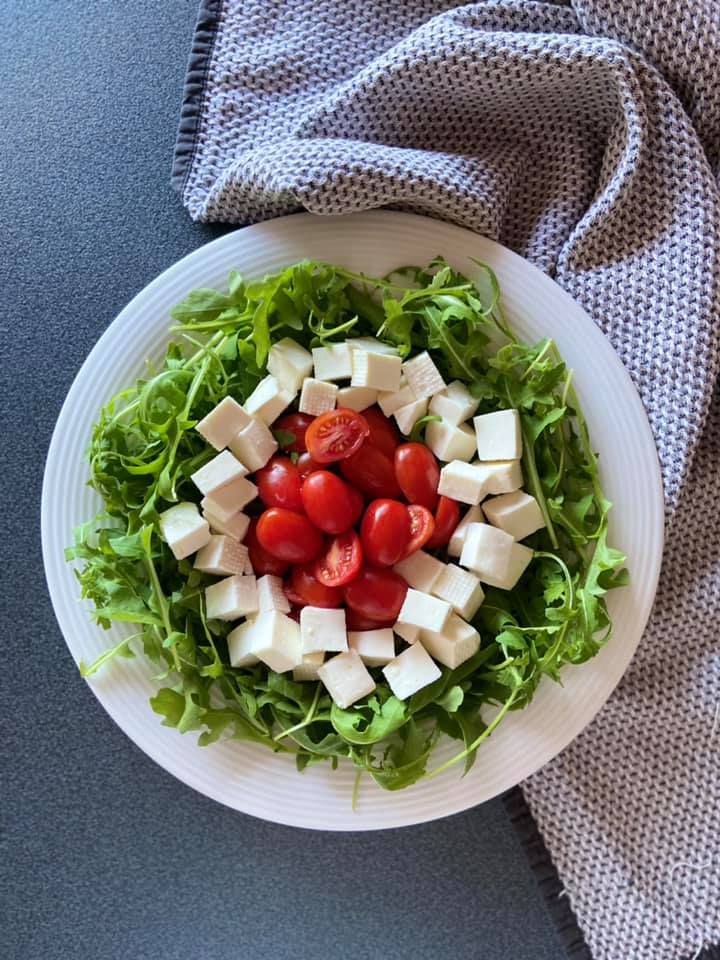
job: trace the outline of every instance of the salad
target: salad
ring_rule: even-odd
[[[517,340],[503,316],[498,283],[487,266],[476,284],[438,258],[425,268],[410,267],[373,279],[327,263],[304,261],[256,282],[231,272],[227,291],[196,289],[171,311],[175,323],[164,363],[106,404],[94,428],[90,448],[91,484],[104,498],[105,512],[79,527],[67,554],[99,625],[132,622],[138,629],[80,672],[88,677],[114,658],[144,654],[155,665],[158,690],[149,703],[164,723],[184,733],[198,730],[200,746],[231,737],[293,754],[299,771],[312,763],[350,761],[386,789],[399,789],[460,763],[469,770],[479,747],[509,712],[528,705],[543,675],[560,682],[561,667],[590,660],[611,635],[605,593],[627,582],[623,555],[606,543],[609,503],[601,491],[597,462],[569,372],[551,339],[530,346]],[[431,751],[442,734],[458,741],[458,748],[445,763],[432,766]]]

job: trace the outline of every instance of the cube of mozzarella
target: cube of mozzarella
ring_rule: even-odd
[[[510,564],[513,543],[513,537],[503,531],[484,523],[472,523],[468,528],[460,559],[461,565],[473,571],[483,583],[487,583],[500,581],[507,577]]]
[[[382,391],[394,391],[399,390],[402,364],[401,357],[367,352],[363,350],[352,350],[352,372],[351,387],[367,387]]]
[[[371,406],[377,401],[378,393],[375,389],[363,387],[347,387],[339,389],[336,399],[337,407],[349,409],[353,410],[357,412],[361,412]]]
[[[181,502],[170,508],[159,515],[159,522],[160,532],[176,558],[180,561],[205,546],[210,538],[210,533],[208,521],[200,515],[196,504],[189,502]]]
[[[303,659],[300,636],[300,627],[294,620],[277,610],[259,614],[255,622],[257,633],[257,642],[253,646],[254,654],[272,670],[279,674],[296,668]]]
[[[382,671],[394,695],[400,700],[404,700],[411,696],[419,690],[433,682],[441,676],[441,672],[425,649],[420,641],[410,646],[384,667]]]
[[[195,429],[217,450],[221,450],[225,448],[233,437],[249,422],[249,416],[240,404],[230,396],[227,396],[197,424]]]
[[[472,465],[459,460],[455,460],[445,465],[441,470],[438,490],[439,494],[460,502],[473,505],[478,505],[485,495],[485,488],[482,477],[476,467]]]
[[[245,477],[237,477],[237,478],[209,493],[202,501],[210,512],[218,516],[230,516],[240,510],[257,497],[258,489],[255,485]]]
[[[383,666],[395,657],[395,644],[393,630],[389,628],[361,631],[348,631],[348,642],[349,648],[356,651],[366,665],[370,667]]]
[[[209,509],[208,509],[206,499],[203,503],[203,515],[209,524],[212,532],[216,534],[223,534],[238,542],[243,540],[247,532],[249,526],[250,518],[241,511],[237,511],[230,516],[224,519],[220,518]]]
[[[472,505],[456,527],[451,537],[447,547],[447,551],[450,556],[456,557],[460,557],[467,530],[470,523],[481,523],[484,519],[482,508],[478,505]]]
[[[267,425],[258,419],[252,418],[249,424],[238,433],[229,443],[229,449],[246,465],[248,472],[254,472],[266,465],[269,460],[278,449],[278,445]]]
[[[346,341],[348,347],[352,350],[358,349],[373,353],[395,356],[399,355],[398,348],[390,344],[371,337],[359,337],[350,339]]]
[[[276,610],[285,613],[290,613],[290,605],[283,589],[283,583],[281,577],[269,574],[260,577],[257,582],[258,596],[258,608],[260,613]]]
[[[306,682],[319,680],[318,670],[322,666],[325,656],[324,652],[317,652],[319,653],[304,654],[301,661],[293,670],[293,680],[297,682]]]
[[[455,460],[470,461],[476,452],[476,441],[474,432],[465,424],[454,425],[445,420],[428,422],[425,433],[425,441],[439,459],[447,462]]]
[[[233,620],[257,613],[258,609],[257,582],[254,576],[235,575],[226,578],[206,588],[205,592],[206,614],[208,619]]]
[[[300,388],[305,377],[311,376],[313,368],[313,359],[311,353],[291,338],[284,338],[271,346],[268,357],[267,367],[269,374],[274,375],[282,386],[295,394]]]
[[[520,460],[507,460],[505,461],[476,461],[472,464],[478,469],[479,473],[483,478],[486,494],[495,495],[512,492],[520,488],[523,483],[523,474]]]
[[[393,626],[393,631],[407,643],[412,644],[418,640],[421,632],[419,627],[407,624],[396,622]]]
[[[230,664],[234,667],[247,667],[255,664],[259,661],[255,651],[260,645],[260,635],[257,629],[255,620],[250,619],[243,623],[231,631],[226,637]]]
[[[318,675],[334,701],[341,709],[345,709],[360,699],[372,693],[376,686],[375,682],[357,652],[353,650],[349,650],[330,659],[317,669]]]
[[[424,351],[403,364],[403,370],[408,382],[418,399],[428,398],[445,389],[446,385],[434,362],[427,351]]]
[[[451,613],[451,607],[447,602],[423,592],[410,588],[407,593],[398,617],[400,623],[418,627],[436,632],[442,631]]]
[[[224,450],[191,475],[192,481],[205,496],[209,494],[232,481],[243,477],[248,473],[248,469],[229,451]]]
[[[479,633],[457,614],[453,614],[450,618],[447,625],[441,633],[421,632],[421,641],[431,655],[438,661],[453,670],[474,655],[479,650],[481,639]]]
[[[267,375],[255,388],[245,402],[245,408],[248,414],[257,418],[268,426],[273,423],[295,398],[296,391],[284,388],[274,375]]]
[[[540,508],[535,498],[523,491],[520,490],[492,498],[484,503],[487,518],[489,522],[510,534],[516,540],[522,540],[546,525]]]
[[[477,409],[479,401],[474,399],[467,388],[461,381],[454,380],[446,388],[432,397],[429,407],[429,413],[441,416],[447,422],[454,425],[458,425],[473,415]]]
[[[224,576],[244,573],[248,557],[248,548],[225,535],[211,535],[207,544],[197,553],[194,564],[195,569],[218,576]]]
[[[417,421],[427,413],[427,398],[415,400],[411,403],[396,410],[393,415],[395,419],[400,432],[406,436],[410,434]]]
[[[503,576],[496,576],[489,574],[482,578],[487,585],[506,590],[513,589],[523,574],[533,558],[534,554],[533,550],[523,545],[513,541],[512,544],[509,563]]]
[[[303,655],[307,653],[344,651],[348,649],[345,609],[333,609],[305,606],[300,613],[300,624]]]
[[[484,599],[484,593],[478,577],[464,569],[454,564],[446,564],[445,568],[436,582],[432,590],[433,594],[449,603],[457,615],[467,620],[472,620]]]
[[[431,593],[436,582],[443,571],[445,564],[430,554],[422,550],[418,550],[394,565],[394,570],[403,577],[410,587],[425,593]]]
[[[303,381],[298,410],[302,413],[317,416],[335,409],[338,391],[336,384],[313,378],[307,378]]]
[[[333,381],[351,378],[352,366],[351,352],[346,342],[342,343],[334,343],[327,346],[312,349],[312,355],[314,367],[314,378],[321,381]]]
[[[476,435],[478,456],[481,461],[493,461],[519,459],[522,455],[522,439],[519,412],[515,409],[507,409],[474,417],[473,421]]]
[[[386,417],[390,417],[399,409],[417,400],[413,391],[407,382],[403,378],[397,391],[382,391],[378,393],[378,404]]]

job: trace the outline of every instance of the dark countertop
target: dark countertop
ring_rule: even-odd
[[[107,717],[78,674],[61,638],[47,595],[40,554],[39,515],[42,467],[54,422],[71,381],[88,351],[123,305],[164,268],[221,231],[192,224],[169,184],[173,145],[196,6],[195,0],[160,3],[64,0],[12,0],[0,6],[0,60],[3,64],[0,219],[4,243],[0,280],[3,296],[3,385],[5,562],[2,616],[6,669],[1,694],[5,717],[2,878],[0,888],[6,915],[1,952],[4,957],[82,960],[258,957],[273,960],[339,956],[347,960],[559,958],[562,953],[523,854],[499,800],[429,825],[370,834],[325,834],[280,827],[235,813],[188,789],[146,758]]]

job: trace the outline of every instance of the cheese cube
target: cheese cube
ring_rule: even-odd
[[[429,413],[440,416],[450,424],[458,425],[473,415],[477,409],[479,401],[474,399],[467,388],[461,381],[455,380],[439,393],[435,394],[430,402]]]
[[[311,376],[313,368],[313,359],[311,353],[291,338],[284,338],[271,346],[268,357],[267,366],[268,373],[274,376],[285,389],[295,393],[299,390],[305,377]]]
[[[205,496],[232,481],[243,477],[248,473],[248,469],[230,452],[225,450],[213,458],[201,468],[194,472],[191,476],[192,481]]]
[[[308,653],[342,651],[348,650],[345,609],[333,609],[305,606],[300,613],[300,623],[302,647],[303,654]]]
[[[421,632],[419,627],[397,622],[393,626],[393,631],[407,643],[412,644],[418,640]]]
[[[516,542],[512,542],[509,564],[503,576],[494,576],[490,574],[484,577],[479,574],[486,584],[500,589],[509,590],[513,589],[535,555],[533,550]]]
[[[258,419],[253,418],[248,425],[239,432],[229,443],[229,449],[246,465],[248,472],[254,472],[266,465],[269,460],[278,449],[278,445],[267,425]]]
[[[462,566],[471,569],[484,583],[503,580],[508,574],[514,541],[510,535],[485,523],[471,523],[468,528],[460,559]]]
[[[480,647],[481,638],[477,630],[455,613],[450,618],[444,630],[440,633],[421,632],[421,641],[429,653],[438,661],[453,670],[474,655]]]
[[[344,710],[360,699],[370,694],[375,688],[376,684],[360,657],[354,650],[349,650],[325,662],[318,670],[318,675],[335,703]]]
[[[208,573],[221,576],[243,573],[248,557],[248,548],[227,536],[221,535],[212,535],[208,543],[197,553],[194,564],[195,569]]]
[[[287,389],[282,386],[276,377],[268,374],[255,388],[245,402],[245,408],[248,414],[257,418],[267,425],[272,424],[295,398],[296,391]]]
[[[421,643],[417,641],[413,646],[409,647],[383,668],[383,673],[394,695],[401,700],[407,699],[419,690],[433,682],[441,676],[441,672]]]
[[[232,516],[238,512],[238,508],[231,504],[227,509],[221,503],[214,502],[208,497],[203,497],[200,502],[200,506],[203,512],[203,515],[212,514],[214,517],[223,521],[229,520]]]
[[[254,651],[260,646],[260,635],[257,629],[255,620],[248,620],[231,631],[226,637],[230,664],[234,667],[245,667],[254,665],[258,662],[258,658]]]
[[[210,536],[208,521],[200,515],[196,504],[189,502],[181,502],[165,511],[159,515],[159,522],[160,532],[176,558],[180,560],[199,550],[208,543]]]
[[[251,562],[248,553],[248,555],[243,572],[247,575],[254,575],[254,569]]]
[[[488,521],[511,535],[516,540],[522,540],[531,534],[545,526],[543,515],[535,498],[520,490],[489,499],[485,503],[485,510]]]
[[[223,519],[214,514],[211,510],[204,506],[203,515],[209,524],[212,532],[223,534],[238,542],[243,540],[247,532],[249,526],[250,518],[241,511],[237,511],[227,518]]]
[[[441,470],[438,490],[439,494],[467,504],[476,505],[485,497],[485,488],[482,476],[475,466],[459,460],[455,460],[445,465]]]
[[[202,502],[209,511],[215,515],[227,517],[240,510],[257,497],[258,491],[257,487],[245,477],[237,477],[236,479],[214,490],[205,497]]]
[[[285,613],[290,613],[290,604],[283,590],[283,583],[281,578],[270,574],[266,574],[257,580],[258,600],[258,608],[260,613],[276,610]]]
[[[399,390],[402,365],[400,357],[374,353],[362,350],[352,350],[352,386],[373,388],[379,391],[394,391]]]
[[[504,461],[491,461],[481,462],[476,460],[473,464],[483,478],[486,494],[494,495],[512,492],[520,488],[523,483],[521,460],[506,460]]]
[[[336,384],[313,378],[306,378],[303,382],[299,403],[299,412],[316,416],[335,409],[338,389]]]
[[[518,411],[514,409],[507,409],[474,417],[473,421],[476,435],[478,456],[481,461],[493,461],[519,459],[522,455],[522,440],[520,419]]]
[[[438,369],[427,351],[424,351],[403,364],[403,371],[417,398],[428,398],[445,389],[446,385]]]
[[[459,557],[461,553],[464,542],[467,529],[470,523],[479,523],[483,522],[484,518],[482,510],[479,505],[473,505],[467,512],[455,529],[451,537],[447,547],[447,552],[450,556]]]
[[[359,349],[367,352],[395,356],[399,355],[398,348],[390,344],[371,337],[358,337],[346,341],[348,347],[352,350]]]
[[[337,394],[336,401],[337,407],[350,409],[359,412],[373,405],[377,401],[378,393],[375,389],[363,387],[346,387],[340,389]]]
[[[427,413],[427,398],[415,400],[411,403],[396,410],[393,415],[395,419],[400,432],[406,436],[410,434],[417,421]]]
[[[334,343],[327,346],[312,349],[312,355],[314,366],[314,378],[321,381],[332,381],[350,378],[352,373],[352,365],[351,352],[347,343]]]
[[[222,450],[239,431],[246,426],[250,418],[244,409],[231,396],[227,396],[217,405],[197,424],[195,429],[217,450]]]
[[[378,404],[386,417],[390,417],[397,410],[417,400],[412,389],[403,377],[397,391],[382,391],[378,393]]]
[[[302,656],[300,634],[300,627],[294,620],[279,611],[275,610],[259,614],[255,622],[257,633],[257,642],[253,644],[253,653],[272,670],[279,674],[295,668],[302,662]]]
[[[410,588],[407,593],[398,617],[399,623],[415,626],[435,632],[442,631],[451,613],[451,607],[447,602],[423,592]]]
[[[445,462],[455,460],[470,461],[476,452],[476,441],[474,432],[465,424],[454,425],[445,420],[428,422],[425,433],[425,441],[439,459]]]
[[[445,568],[433,587],[432,593],[450,604],[455,613],[466,620],[472,620],[484,599],[484,593],[479,580],[475,575],[454,564],[446,564]]]
[[[383,666],[395,657],[395,646],[393,630],[389,628],[363,631],[354,631],[348,632],[348,640],[349,648],[356,651],[366,665],[370,667]]]
[[[258,612],[257,584],[255,576],[234,575],[226,578],[206,588],[205,593],[206,613],[208,619],[233,620]]]
[[[315,681],[319,680],[318,669],[322,666],[325,656],[324,652],[317,652],[319,653],[304,654],[301,661],[293,670],[293,680],[297,682],[302,682]]]
[[[410,587],[425,593],[431,593],[436,582],[443,571],[445,564],[430,554],[422,550],[418,550],[394,565],[394,571],[401,575]]]

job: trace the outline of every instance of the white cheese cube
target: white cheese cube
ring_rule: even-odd
[[[472,620],[484,599],[484,593],[479,580],[475,575],[454,564],[446,564],[445,568],[433,587],[433,594],[449,603],[457,615],[467,620]]]
[[[401,357],[367,352],[363,350],[352,350],[352,386],[373,388],[379,391],[394,391],[399,390],[402,365]]]
[[[267,574],[257,579],[258,599],[258,608],[260,613],[276,610],[285,613],[290,613],[290,604],[284,592],[282,579],[277,576]]]
[[[349,648],[355,650],[367,666],[372,667],[383,666],[395,657],[395,644],[393,630],[389,628],[363,631],[348,631],[348,640]]]
[[[393,415],[395,419],[400,432],[406,436],[410,434],[416,422],[427,413],[427,407],[428,403],[427,398],[415,400],[411,403],[396,410]]]
[[[425,432],[425,441],[439,459],[446,462],[454,460],[470,461],[476,452],[476,441],[474,432],[465,424],[454,425],[445,420],[428,422]]]
[[[344,710],[360,699],[370,694],[375,688],[376,684],[359,655],[353,650],[349,650],[326,661],[318,670],[318,675],[335,703]]]
[[[487,575],[484,577],[480,575],[486,584],[500,589],[509,590],[513,589],[531,561],[534,555],[534,550],[516,542],[512,542],[509,564],[504,575],[500,576]]]
[[[503,531],[484,523],[471,523],[468,528],[460,559],[462,566],[470,569],[485,583],[502,580],[507,577],[510,564],[512,548],[514,542],[512,537]]]
[[[223,507],[222,503],[214,502],[208,497],[203,497],[199,503],[204,515],[212,514],[213,517],[223,521],[229,520],[234,514],[238,512],[238,508],[231,504],[227,509]]]
[[[267,375],[255,388],[245,402],[245,408],[248,414],[257,418],[267,425],[272,424],[295,398],[296,392],[283,387],[275,376]]]
[[[415,626],[435,632],[442,631],[451,613],[451,607],[447,602],[423,592],[410,588],[407,593],[398,617],[399,623]]]
[[[347,343],[332,343],[326,347],[312,348],[312,354],[315,379],[322,381],[332,381],[350,378],[352,373],[352,365],[351,352]]]
[[[436,582],[443,571],[445,564],[430,554],[422,550],[418,550],[396,564],[393,569],[403,577],[409,586],[424,593],[431,593]]]
[[[203,515],[209,524],[212,532],[223,534],[238,542],[243,540],[247,532],[249,526],[250,518],[241,511],[237,511],[224,520],[209,510],[205,504],[203,511]]]
[[[483,478],[486,494],[494,495],[512,492],[520,488],[523,483],[521,460],[506,460],[504,461],[491,461],[481,462],[476,460],[473,464]]]
[[[266,465],[269,460],[278,449],[278,445],[267,425],[260,420],[253,418],[248,425],[239,432],[229,443],[229,449],[246,465],[248,472],[254,472]]]
[[[467,529],[470,523],[479,523],[483,522],[484,518],[482,510],[479,505],[473,505],[467,512],[461,520],[452,535],[447,547],[447,552],[450,556],[457,557],[461,555]]]
[[[279,674],[295,668],[302,662],[302,656],[300,634],[300,627],[294,620],[277,610],[259,614],[255,622],[257,633],[257,642],[253,646],[254,654],[272,670]]]
[[[209,511],[215,515],[228,517],[240,510],[257,497],[258,491],[257,487],[245,477],[240,477],[214,490],[205,497],[202,502]]]
[[[307,377],[303,382],[299,403],[299,412],[315,416],[335,409],[338,391],[338,385],[321,380]]]
[[[180,560],[190,555],[205,546],[210,538],[210,533],[208,521],[200,515],[196,504],[189,502],[181,502],[165,511],[159,515],[159,522],[160,532],[176,558]]]
[[[371,337],[358,337],[346,341],[348,347],[352,350],[359,349],[367,352],[395,356],[399,355],[398,349],[394,346],[390,344]]]
[[[251,562],[248,553],[248,557],[246,561],[244,570],[243,572],[247,575],[254,575],[254,569]],[[260,611],[263,612],[265,611]]]
[[[194,564],[195,569],[218,576],[223,576],[243,573],[248,559],[248,548],[225,535],[212,535],[208,543],[197,553]]]
[[[295,393],[299,390],[304,378],[311,375],[313,368],[313,359],[311,353],[291,338],[284,338],[271,346],[268,357],[267,366],[268,373],[274,376],[285,389]]]
[[[234,480],[244,477],[248,473],[248,469],[229,451],[225,450],[217,455],[202,467],[191,475],[192,481],[205,496],[211,493]]]
[[[522,455],[522,439],[519,412],[515,409],[507,409],[474,417],[473,422],[475,429],[477,444],[478,456],[481,461],[493,461],[519,459]]]
[[[474,655],[479,650],[481,638],[477,630],[456,614],[452,614],[442,633],[421,632],[421,641],[431,655],[438,661],[453,670]]]
[[[258,609],[257,584],[255,576],[234,575],[226,578],[206,588],[205,593],[206,613],[208,619],[231,620],[257,613]]]
[[[441,672],[421,643],[417,642],[405,650],[383,668],[383,673],[394,695],[401,700],[407,699],[419,690],[433,682],[441,676]]]
[[[254,665],[258,662],[258,658],[254,651],[260,646],[260,635],[257,629],[255,620],[248,620],[231,631],[227,636],[227,644],[230,663],[232,667],[245,667]]]
[[[250,418],[246,411],[232,397],[227,396],[197,424],[195,429],[217,450],[222,450],[239,431],[246,426]]]
[[[337,407],[350,409],[360,413],[377,402],[378,393],[375,389],[364,387],[346,387],[340,389],[337,394],[336,401]]]
[[[510,534],[516,540],[521,540],[545,526],[541,510],[535,498],[521,490],[486,500],[484,505],[487,518],[489,522]]]
[[[467,388],[461,381],[454,380],[445,389],[433,396],[429,406],[429,413],[440,416],[450,424],[458,425],[473,415],[477,409],[479,401],[474,399]]]
[[[459,460],[455,460],[445,465],[441,470],[438,488],[438,493],[460,502],[475,505],[479,504],[485,495],[485,488],[482,476],[475,466]]]
[[[300,613],[300,623],[302,647],[303,654],[307,653],[342,651],[348,650],[345,609],[333,609],[305,606]]]
[[[324,652],[317,652],[319,653],[304,654],[301,661],[293,670],[293,680],[297,682],[302,682],[315,681],[319,680],[318,669],[322,666],[325,656]]]
[[[428,398],[445,389],[446,385],[438,369],[427,351],[424,351],[403,364],[403,371],[417,398]]]
[[[393,631],[407,643],[412,644],[418,640],[421,632],[419,627],[407,624],[396,622],[393,626]]]
[[[398,391],[382,391],[378,393],[378,405],[386,417],[390,417],[397,410],[417,400],[412,389],[404,378],[402,378]]]

